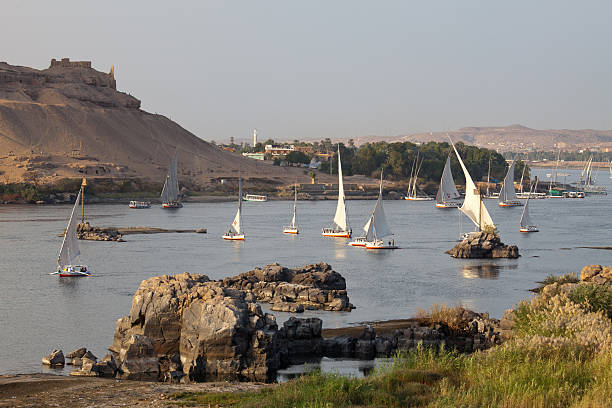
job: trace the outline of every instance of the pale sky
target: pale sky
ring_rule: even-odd
[[[164,114],[205,140],[251,140],[252,129],[257,127],[259,137],[279,140],[359,137],[365,135],[393,135],[454,129],[459,127],[519,124],[535,128],[612,129],[612,1],[501,1],[481,0],[379,1],[197,0],[171,1],[3,0],[0,9],[0,62],[46,69],[51,58],[69,57],[74,60],[91,60],[94,67],[107,72],[114,63],[118,88],[141,99],[143,110]]]

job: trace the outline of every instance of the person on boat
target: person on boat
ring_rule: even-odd
[[[86,267],[82,266],[80,269],[81,272],[86,272]]]

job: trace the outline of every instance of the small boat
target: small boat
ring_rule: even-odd
[[[475,232],[482,231],[485,226],[494,226],[493,220],[492,220],[482,199],[482,195],[474,183],[458,152],[453,144],[452,140],[450,140],[457,157],[465,176],[466,184],[465,190],[466,192],[463,204],[458,210],[464,214],[475,224],[476,230]],[[461,238],[464,239],[468,237],[472,233],[462,234]]]
[[[510,165],[507,173],[504,179],[500,193],[498,206],[503,207],[507,207],[522,206],[523,204],[518,198],[515,191],[514,186],[514,175],[515,161],[513,160]]]
[[[297,184],[295,185],[294,194],[294,200],[293,213],[292,218],[291,225],[283,227],[283,233],[288,234],[298,234],[299,232],[298,226],[296,224],[296,215],[297,193]]]
[[[142,201],[130,201],[129,204],[129,208],[134,209],[144,209],[151,208],[151,206],[150,202]]]
[[[56,272],[52,273],[52,275],[57,275],[60,277],[82,277],[91,276],[92,273],[85,264],[77,264],[77,260],[80,254],[77,235],[77,227],[78,217],[75,217],[75,212],[78,207],[82,197],[82,192],[83,188],[80,189],[74,205],[71,214],[62,243],[58,257],[58,267]]]
[[[450,154],[449,154],[441,177],[440,186],[436,196],[436,208],[459,208],[462,203],[453,200],[460,198],[460,194],[457,190],[452,174],[450,163]]]
[[[363,236],[359,237],[355,237],[352,241],[350,241],[348,245],[353,246],[361,247],[365,247],[368,241],[367,237]]]
[[[534,225],[530,218],[529,214],[529,210],[528,208],[530,199],[528,197],[524,205],[524,207],[520,222],[520,232],[526,232],[524,233],[533,232],[539,232],[538,228]],[[537,186],[537,180],[536,183]]]
[[[243,201],[260,202],[266,202],[267,200],[267,196],[265,195],[247,194],[243,197]]]
[[[348,226],[348,221],[346,213],[345,198],[341,163],[340,152],[338,147],[338,168],[339,186],[337,208],[333,221],[334,226],[322,229],[322,236],[340,238],[351,238],[352,231]]]
[[[389,249],[398,249],[398,245],[395,245],[394,239],[386,242],[382,239],[393,234],[390,227],[387,222],[383,207],[382,188],[383,179],[381,170],[381,177],[379,195],[375,206],[369,219],[364,228],[366,240],[365,248],[370,250]]]
[[[179,200],[179,190],[177,170],[178,163],[177,160],[177,154],[175,154],[172,161],[170,168],[169,173],[166,178],[163,188],[161,196],[162,208],[171,209],[184,207]]]
[[[239,177],[239,184],[238,207],[237,212],[229,230],[223,236],[223,240],[244,240],[245,236],[242,227],[241,217],[242,195],[242,181]]]
[[[423,163],[423,159],[419,162],[420,153],[417,150],[417,154],[411,171],[411,176],[409,181],[409,185],[407,193],[405,200],[414,201],[431,201],[434,199],[428,196],[424,193],[420,195],[418,193],[417,186],[418,174]]]

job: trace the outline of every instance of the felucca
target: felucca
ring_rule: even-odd
[[[420,154],[417,150],[417,154],[411,170],[411,176],[409,181],[409,185],[407,193],[405,200],[414,201],[430,201],[434,199],[426,195],[427,194],[418,195],[417,183],[418,179],[418,174],[423,163],[423,159],[419,160]]]
[[[460,194],[457,190],[452,174],[450,163],[450,154],[449,154],[441,177],[440,186],[436,198],[436,208],[458,208],[462,203],[453,200],[460,198]]]
[[[523,204],[518,198],[515,191],[514,184],[514,178],[515,160],[512,160],[507,173],[504,179],[500,193],[498,206],[503,207],[507,207],[522,206]]]
[[[532,189],[530,187],[530,193],[527,197],[524,207],[520,222],[520,232],[539,232],[538,228],[534,225],[529,215],[529,210],[528,208]],[[535,184],[537,187],[537,178]]]
[[[294,202],[292,220],[290,225],[288,226],[284,226],[283,229],[283,233],[290,234],[298,234],[299,230],[296,224],[296,215],[297,193],[297,183],[296,183],[294,191]]]
[[[466,182],[465,193],[465,197],[463,205],[458,209],[464,214],[475,224],[476,232],[482,231],[485,226],[495,226],[485,206],[479,189],[475,185],[457,150],[451,140],[451,143],[464,173]],[[464,234],[465,239],[470,234]]]
[[[382,170],[381,173],[381,177],[379,195],[373,211],[368,221],[364,227],[364,231],[366,232],[366,238],[365,249],[397,249],[398,247],[393,240],[386,242],[381,239],[393,234],[390,227],[387,222],[383,207],[383,200],[382,196],[383,190],[383,181]]]
[[[245,236],[242,227],[241,213],[242,201],[242,181],[239,177],[239,186],[238,203],[238,207],[237,212],[229,230],[223,236],[223,240],[244,240]]]
[[[60,275],[58,277],[78,277],[91,276],[92,273],[88,269],[86,265],[76,263],[80,254],[77,235],[77,228],[78,216],[74,216],[82,197],[83,185],[78,194],[74,205],[71,214],[62,243],[58,257],[58,270],[52,274]]]
[[[162,192],[161,197],[162,204],[162,208],[181,208],[183,205],[180,203],[178,195],[179,195],[179,189],[177,171],[177,155],[175,152],[170,168],[169,173],[166,178]]]
[[[322,235],[329,237],[350,238],[352,231],[348,226],[348,222],[346,212],[344,188],[343,187],[343,180],[341,162],[340,151],[338,146],[338,175],[339,179],[338,186],[338,199],[336,212],[333,221],[334,225],[331,227],[322,229]]]

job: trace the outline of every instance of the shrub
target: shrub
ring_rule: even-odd
[[[463,312],[464,311],[463,307],[459,306],[450,307],[444,304],[439,304],[435,303],[430,306],[429,312],[418,307],[415,317],[425,323],[445,323],[450,329],[457,330],[461,327]]]
[[[583,305],[588,311],[594,312],[601,311],[606,314],[608,318],[612,319],[612,289],[606,286],[594,284],[581,284],[568,293],[568,297],[572,302]]]

